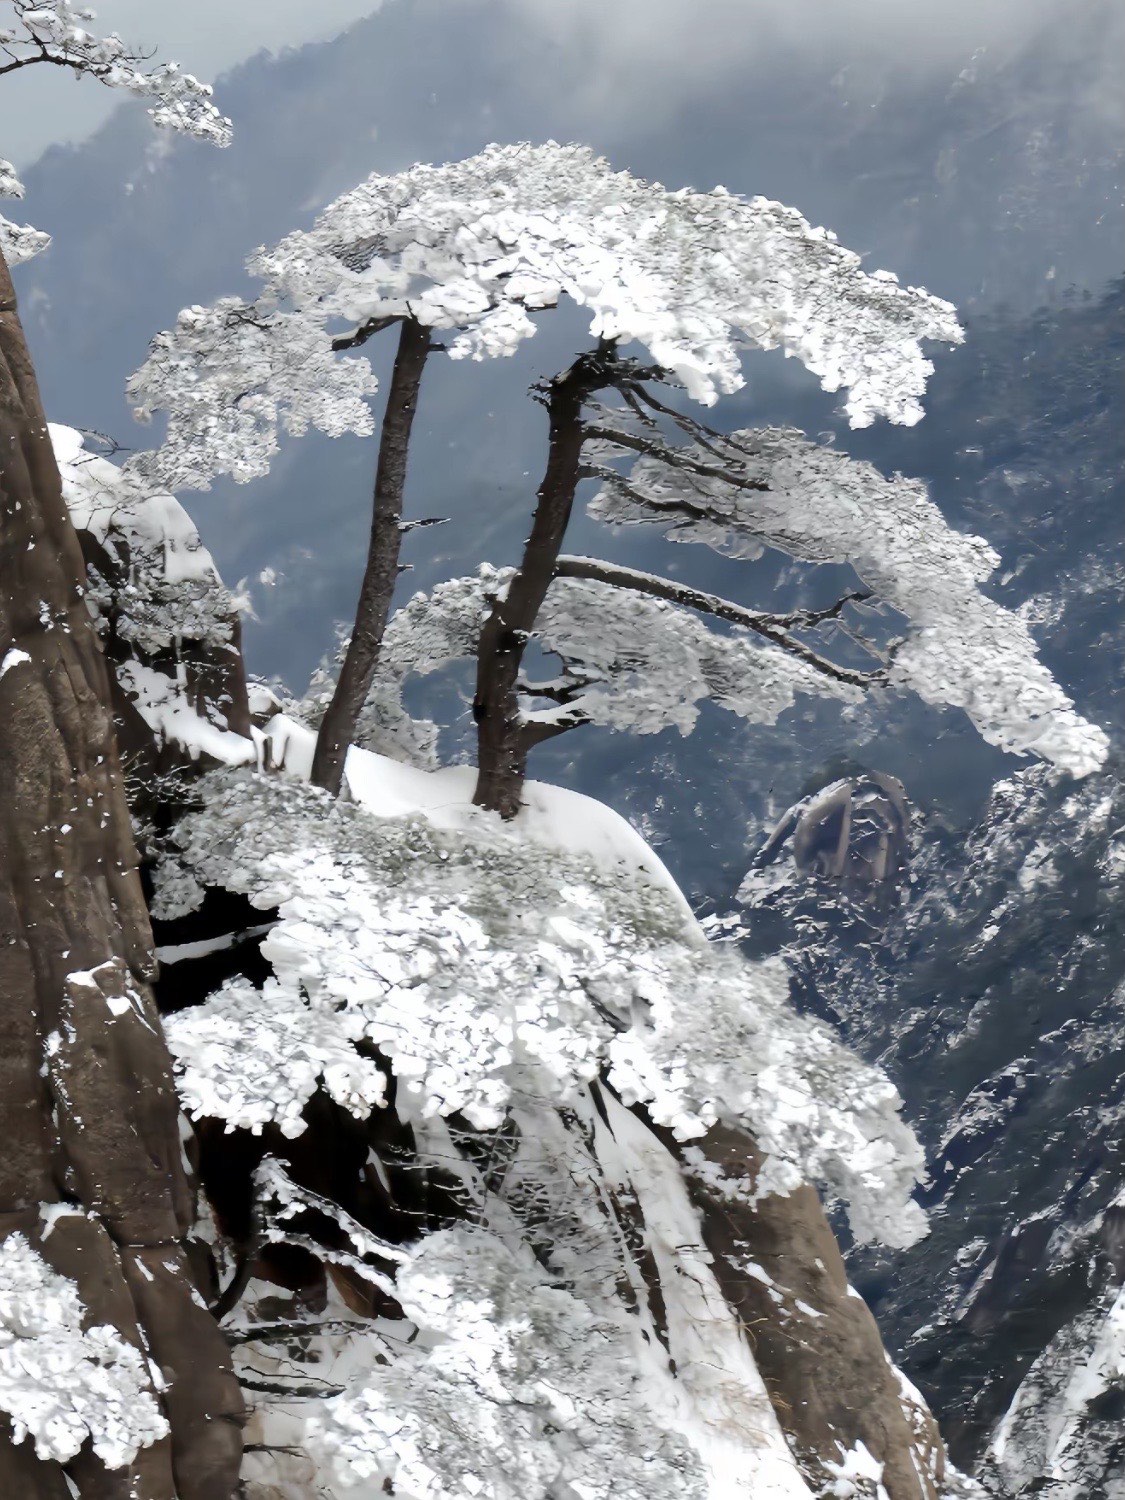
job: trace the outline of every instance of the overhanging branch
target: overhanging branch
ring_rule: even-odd
[[[869,687],[885,681],[885,670],[863,672],[837,665],[788,633],[790,628],[816,624],[837,616],[847,604],[870,597],[862,592],[849,594],[823,611],[804,611],[782,616],[759,613],[725,599],[662,577],[592,559],[563,555],[558,558],[556,576],[596,582],[637,592],[706,614],[759,634],[787,652],[798,657],[831,679],[861,687]]]

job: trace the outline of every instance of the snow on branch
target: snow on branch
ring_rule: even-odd
[[[871,597],[867,591],[851,591],[829,606],[815,610],[804,610],[778,615],[752,610],[721,597],[654,574],[583,557],[561,555],[555,564],[558,578],[579,579],[635,592],[736,625],[761,636],[813,666],[826,677],[861,687],[884,680],[882,671],[862,672],[843,667],[818,654],[790,633],[794,627],[809,628],[840,617],[848,603],[863,602]]]
[[[273,288],[303,308],[318,302],[351,326],[408,314],[437,329],[461,330],[450,346],[451,357],[485,358],[511,353],[535,328],[528,312],[553,306],[565,295],[590,311],[594,337],[642,344],[657,363],[681,380],[695,399],[708,402],[741,386],[740,347],[780,348],[802,360],[829,391],[849,387],[848,411],[854,424],[864,426],[880,414],[896,421],[916,422],[930,365],[919,350],[922,338],[958,343],[961,335],[952,306],[918,289],[902,287],[890,273],[864,274],[858,257],[794,210],[762,198],[745,198],[725,191],[672,191],[613,168],[584,146],[547,144],[491,145],[474,157],[441,166],[418,165],[393,176],[374,175],[326,208],[311,231],[294,233],[249,263]]]
[[[28,225],[17,224],[0,214],[0,250],[7,264],[11,268],[27,261],[47,248],[51,241],[51,236]]]
[[[308,1446],[332,1478],[344,1485],[389,1482],[397,1493],[479,1495],[495,1500],[546,1500],[565,1493],[601,1500],[703,1500],[709,1491],[699,1458],[682,1439],[661,1427],[647,1403],[632,1341],[618,1320],[552,1283],[527,1250],[514,1252],[489,1231],[464,1226],[427,1236],[397,1277],[396,1297],[419,1334],[391,1363],[371,1368],[351,1390],[324,1404],[308,1426]]]
[[[25,194],[25,188],[12,163],[0,157],[0,197],[22,199]]]
[[[752,963],[702,943],[675,900],[648,882],[514,837],[482,814],[461,834],[405,818],[382,819],[281,778],[224,773],[204,779],[206,807],[183,820],[177,832],[185,862],[201,882],[243,893],[260,909],[278,908],[279,920],[261,947],[277,980],[265,993],[229,986],[200,1010],[172,1017],[168,1029],[189,1109],[241,1123],[274,1119],[290,1133],[299,1128],[300,1094],[311,1096],[320,1075],[338,1099],[361,1117],[372,1107],[372,1092],[338,1084],[319,1057],[292,1059],[294,1039],[315,1026],[323,1052],[340,1059],[359,1036],[378,1049],[396,1078],[397,1109],[415,1118],[461,1115],[477,1129],[495,1129],[521,1099],[566,1104],[599,1075],[686,1140],[723,1118],[748,1126],[768,1156],[758,1190],[788,1192],[807,1179],[826,1182],[849,1201],[857,1235],[912,1239],[920,1231],[920,1215],[907,1201],[922,1162],[918,1145],[897,1114],[899,1098],[886,1078],[845,1051],[826,1028],[797,1016],[789,1006],[787,974],[779,963]]]
[[[149,112],[155,124],[221,147],[230,144],[231,124],[211,102],[212,89],[173,63],[151,65],[151,57],[125,43],[115,32],[99,38],[85,26],[95,18],[95,11],[60,0],[12,0],[13,17],[0,27],[0,76],[41,64],[59,67],[151,101]]]
[[[38,1459],[65,1462],[75,1457],[87,1441],[108,1469],[119,1469],[132,1461],[138,1452],[168,1435],[168,1426],[154,1395],[148,1365],[142,1353],[124,1340],[118,1330],[106,1325],[83,1328],[85,1310],[75,1282],[53,1270],[22,1234],[16,1232],[0,1243],[0,1409],[8,1415],[16,1444],[32,1438]]]
[[[981,589],[1000,561],[986,541],[950,528],[921,481],[897,475],[888,479],[870,465],[811,442],[794,429],[763,429],[702,436],[685,445],[683,457],[670,448],[631,457],[625,475],[600,467],[602,486],[590,505],[591,514],[611,524],[655,523],[674,540],[703,543],[730,556],[752,558],[770,546],[808,563],[848,562],[873,594],[906,617],[906,637],[895,650],[887,683],[917,693],[929,703],[963,709],[984,737],[1009,752],[1038,755],[1077,775],[1086,775],[1103,763],[1108,743],[1103,731],[1083,719],[1037,655],[1036,643],[1023,619],[994,602]],[[599,429],[602,448],[613,446],[604,429]]]
[[[50,244],[51,236],[30,226],[16,224],[0,214],[0,251],[9,267],[13,267],[35,256]],[[25,188],[13,165],[5,159],[0,158],[0,198],[22,199],[25,194]]]

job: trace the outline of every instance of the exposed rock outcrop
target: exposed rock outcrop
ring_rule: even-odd
[[[83,1493],[143,1500],[229,1500],[240,1464],[242,1401],[222,1335],[200,1306],[180,1246],[193,1217],[192,1191],[184,1168],[169,1060],[148,983],[155,967],[116,749],[106,669],[84,597],[82,556],[62,498],[60,478],[7,270],[0,262],[0,764],[4,793],[0,817],[0,1117],[5,1145],[0,1164],[0,1238],[21,1231],[77,1286],[90,1320],[109,1322],[125,1340],[146,1347],[168,1386],[161,1399],[171,1420],[171,1439],[140,1450],[132,1464],[111,1472],[84,1451],[69,1466]],[[67,1494],[63,1469],[55,1462],[35,1462],[30,1445],[0,1434],[0,1472],[26,1500]],[[41,1205],[79,1205],[86,1214],[65,1216],[43,1237]],[[156,1259],[161,1279],[149,1281],[139,1267]]]

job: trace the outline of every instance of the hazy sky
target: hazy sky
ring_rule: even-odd
[[[378,9],[382,0],[93,0],[96,20],[90,29],[104,34],[113,31],[147,51],[158,48],[161,59],[173,60],[207,81],[264,48],[273,51],[336,35],[351,22]],[[24,167],[52,143],[79,140],[96,128],[121,101],[121,95],[86,80],[80,82],[49,67],[38,67],[4,78],[0,94],[0,155]],[[0,18],[6,21],[11,8],[7,0],[0,0]]]
[[[1065,12],[1072,0],[494,0],[516,30],[537,33],[568,54],[578,49],[591,60],[579,84],[586,106],[604,118],[638,109],[667,113],[688,104],[703,89],[733,90],[755,55],[777,47],[855,55],[855,41],[877,63],[891,59],[898,74],[967,70],[990,47],[1004,47],[1051,15]],[[176,61],[208,81],[262,49],[275,51],[335,35],[360,17],[404,0],[96,0],[96,26]],[[6,77],[0,92],[0,154],[25,167],[51,143],[80,140],[96,128],[120,100],[120,95],[46,67]],[[462,11],[471,0],[436,0],[437,7]],[[0,0],[0,18],[10,9],[10,0]],[[1117,97],[1111,83],[1106,98]],[[435,0],[414,0],[424,7]]]

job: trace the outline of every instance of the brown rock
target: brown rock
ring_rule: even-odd
[[[84,1249],[74,1242],[74,1273],[86,1305],[112,1307],[115,1321],[157,1350],[175,1325],[186,1341],[176,1364],[182,1374],[165,1401],[175,1429],[172,1447],[178,1500],[226,1500],[237,1484],[238,1448],[230,1418],[242,1409],[218,1328],[208,1316],[183,1320],[181,1310],[190,1291],[178,1243],[191,1218],[192,1196],[182,1163],[169,1059],[147,983],[154,961],[114,738],[107,673],[82,593],[83,559],[62,498],[59,476],[7,269],[0,260],[0,838],[0,1133],[6,1148],[0,1175],[0,1223],[45,1201],[74,1200],[98,1216]],[[0,1475],[13,1477],[13,1493],[31,1500],[61,1496],[57,1466],[27,1463],[28,1447],[0,1438]],[[173,1270],[144,1300],[131,1294],[121,1259],[132,1246],[162,1247]],[[169,1494],[166,1461],[155,1449],[141,1458],[130,1500],[163,1500]],[[70,1241],[51,1235],[44,1249],[59,1255]],[[95,1493],[88,1475],[81,1492]]]
[[[689,1180],[719,1284],[743,1323],[781,1425],[811,1478],[822,1483],[830,1477],[823,1460],[836,1461],[859,1441],[884,1468],[882,1482],[891,1500],[938,1500],[945,1472],[945,1453],[935,1421],[911,1387],[902,1382],[884,1350],[876,1323],[862,1299],[849,1286],[841,1254],[815,1191],[807,1185],[789,1196],[768,1196],[754,1205],[725,1196],[697,1178]],[[756,1178],[762,1155],[747,1135],[719,1126],[696,1144],[730,1179]],[[770,1282],[746,1271],[750,1264],[764,1272]]]

